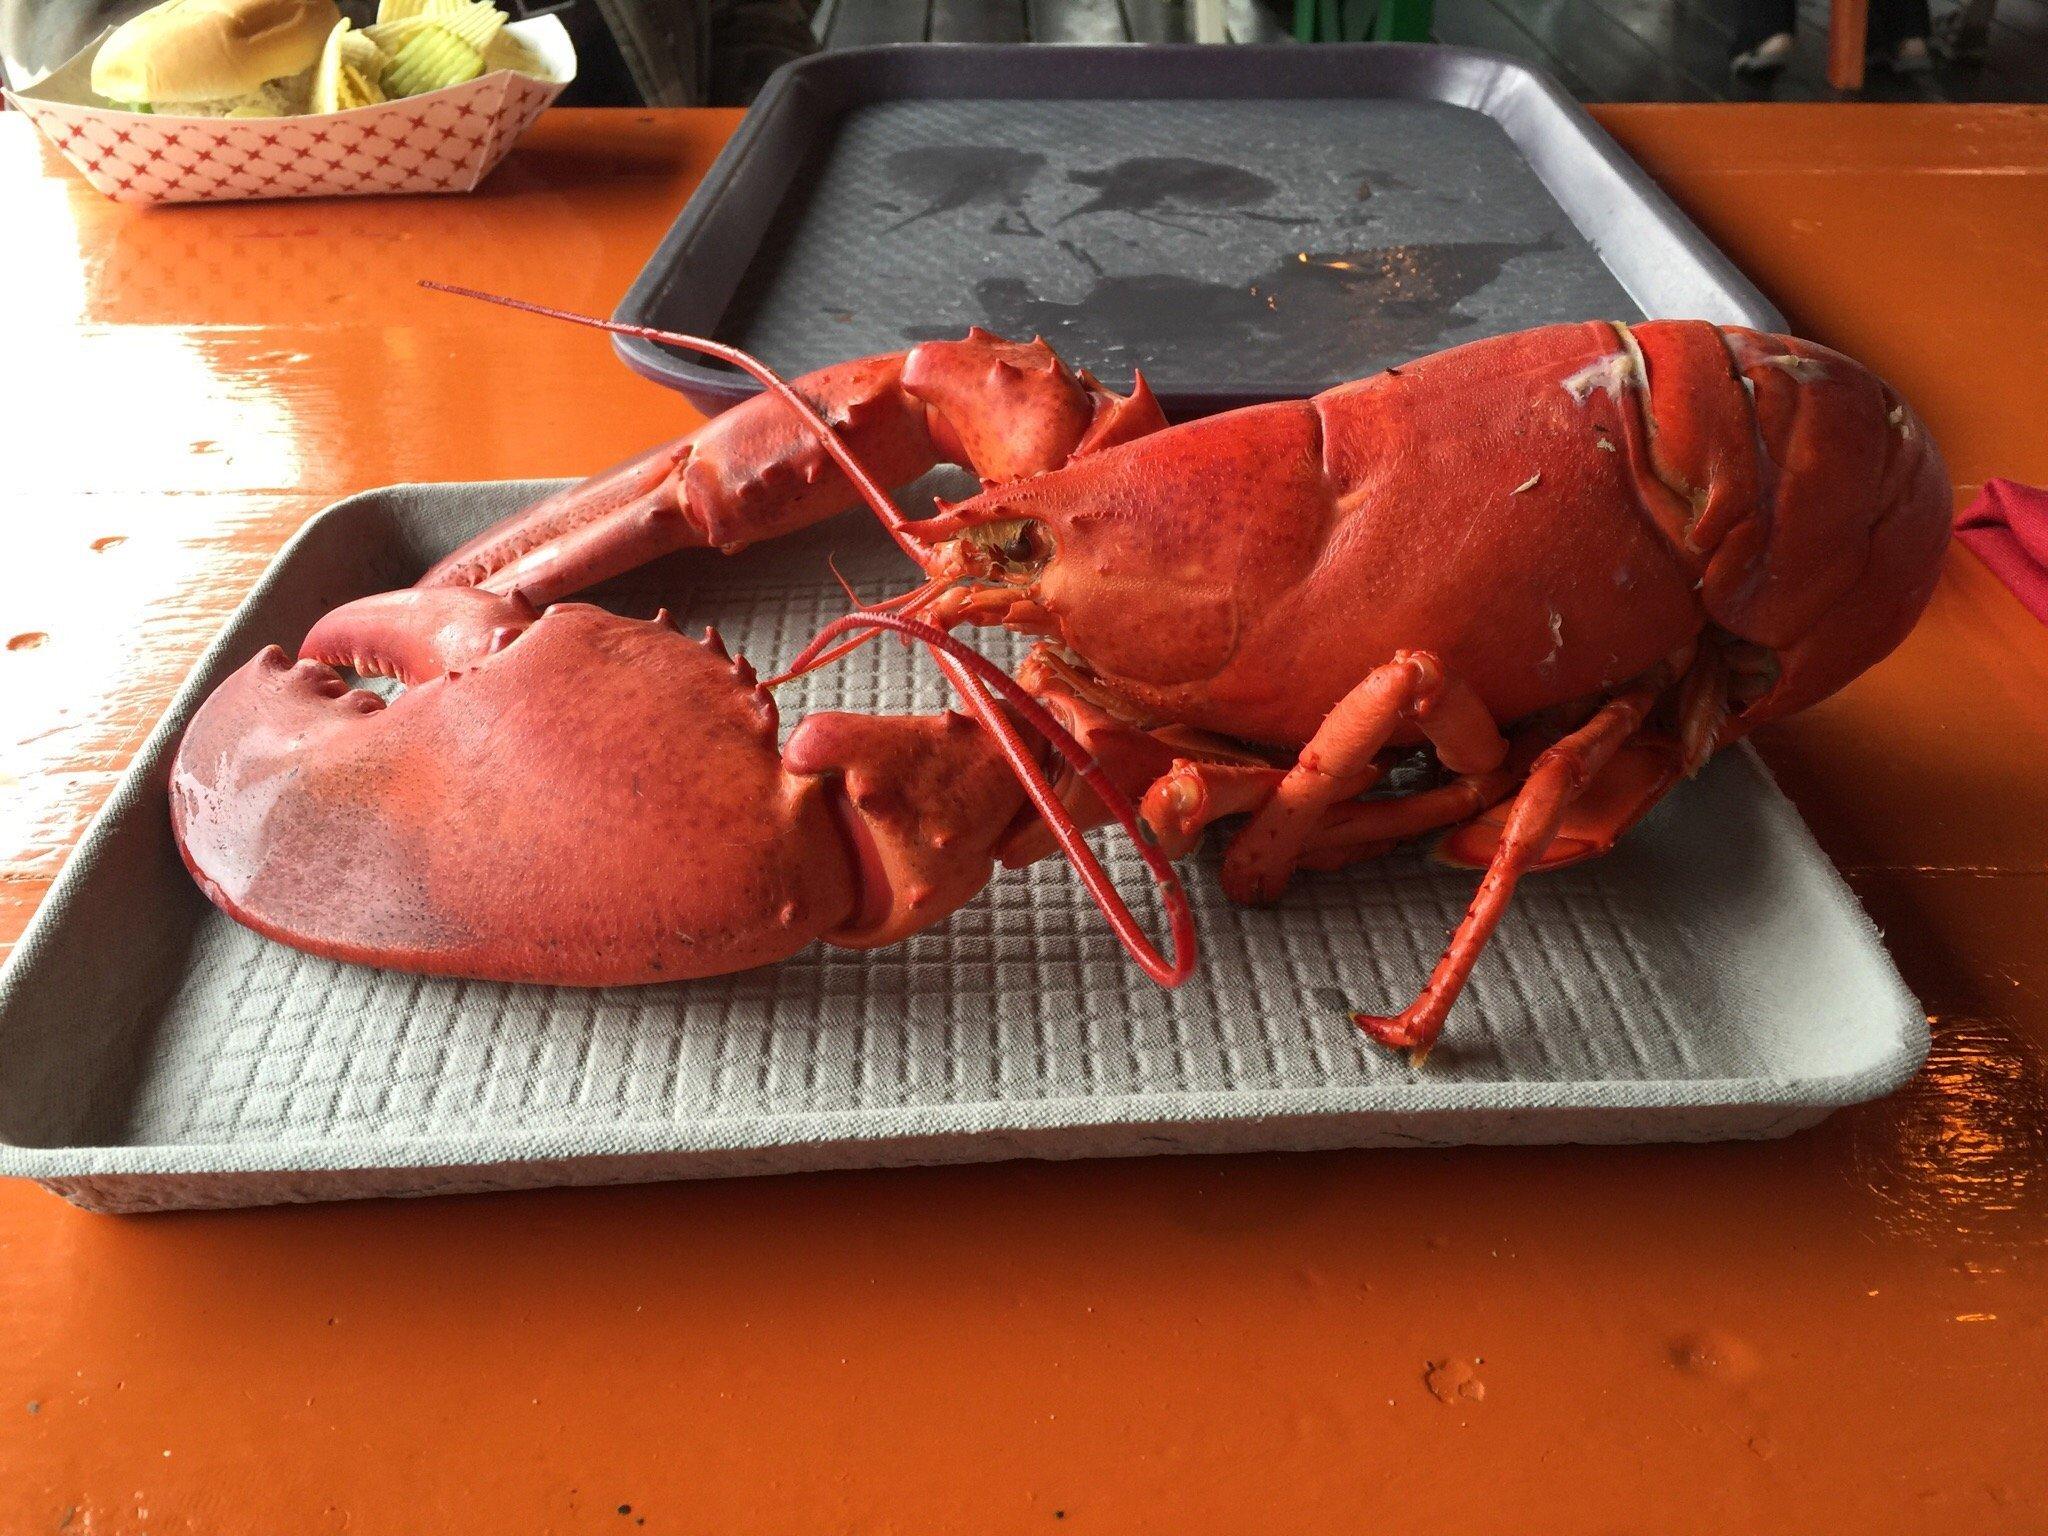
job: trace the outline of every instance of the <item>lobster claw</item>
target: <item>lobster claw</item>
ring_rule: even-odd
[[[365,677],[391,677],[411,685],[460,669],[507,646],[533,623],[536,611],[517,593],[505,596],[475,588],[413,588],[373,595],[337,608],[317,622],[301,646],[301,658],[348,670]]]
[[[272,646],[224,682],[193,717],[171,771],[172,824],[185,861],[211,901],[256,931],[318,954],[403,970],[508,981],[597,986],[691,979],[774,963],[819,939],[841,947],[874,948],[929,926],[978,894],[1032,815],[1034,764],[1019,765],[1012,718],[980,700],[976,717],[812,715],[778,752],[778,712],[750,666],[710,633],[688,641],[665,618],[631,621],[590,605],[560,604],[534,617],[522,602],[460,587],[385,593],[343,607],[316,626],[296,664]],[[334,664],[408,682],[393,702],[348,685]],[[1174,886],[1180,965],[1188,966],[1185,903]],[[1035,711],[1019,690],[1010,708]]]
[[[580,985],[626,984],[716,974],[779,961],[843,922],[856,906],[855,874],[821,779],[786,773],[777,750],[777,711],[743,664],[678,634],[666,621],[631,621],[585,605],[560,605],[532,620],[511,640],[417,682],[389,704],[347,686],[329,666],[265,650],[222,685],[194,716],[171,772],[172,821],[187,863],[211,899],[242,922],[274,938],[332,957],[421,972]],[[407,642],[382,635],[382,654],[449,659],[435,649],[448,625],[431,623]],[[329,636],[391,612],[386,604],[338,612]]]

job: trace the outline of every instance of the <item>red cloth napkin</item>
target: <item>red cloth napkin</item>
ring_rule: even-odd
[[[2048,491],[2009,480],[1995,478],[1986,481],[1978,497],[1957,517],[1956,534],[1999,576],[2037,618],[2048,624]]]

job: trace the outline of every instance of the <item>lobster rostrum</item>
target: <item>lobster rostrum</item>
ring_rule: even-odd
[[[1303,868],[1332,868],[1432,833],[1439,857],[1487,871],[1422,995],[1400,1014],[1355,1016],[1378,1041],[1426,1054],[1522,875],[1600,854],[1717,748],[1834,692],[1895,647],[1929,600],[1949,528],[1949,489],[1938,453],[1906,403],[1854,361],[1811,343],[1698,321],[1545,326],[1461,347],[1319,394],[1169,427],[1141,380],[1122,398],[1051,354],[982,333],[821,370],[734,409],[697,431],[511,517],[434,567],[416,589],[341,609],[309,636],[300,665],[259,656],[194,719],[173,783],[180,844],[209,895],[266,932],[324,953],[419,969],[581,983],[701,975],[777,959],[812,939],[884,943],[938,918],[980,889],[992,861],[1086,852],[1076,829],[1138,807],[1179,939],[1186,914],[1161,867],[1220,817],[1246,816],[1222,863],[1227,895],[1268,902]],[[806,720],[776,758],[772,704],[729,659],[561,599],[655,556],[692,545],[735,550],[865,500],[926,576],[922,586],[827,631],[789,670],[828,660],[841,627],[898,628],[933,644],[972,719]],[[1042,637],[1014,687],[937,640],[959,624],[997,624]],[[903,519],[873,482],[903,484],[941,461],[972,468],[984,490],[922,519]],[[483,850],[541,837],[528,879],[477,889]],[[420,680],[388,710],[344,689],[335,662]],[[563,809],[538,830],[486,786],[518,781]],[[384,788],[350,734],[381,713]],[[1134,953],[1151,955],[1096,870],[1082,866]],[[1014,732],[1050,724],[1053,771]],[[593,762],[624,774],[635,774],[608,794],[589,782]],[[355,890],[335,875],[335,845],[353,848]],[[284,808],[268,800],[287,760],[297,767]],[[404,772],[427,772],[437,793],[416,804]],[[744,861],[728,854],[736,827],[758,832]],[[721,355],[716,343],[639,332]]]

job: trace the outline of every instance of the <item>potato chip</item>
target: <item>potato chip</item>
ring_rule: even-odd
[[[483,57],[479,50],[437,23],[418,32],[402,45],[383,73],[381,85],[389,97],[411,96],[465,82],[483,74]]]
[[[389,56],[395,54],[405,41],[436,22],[431,17],[413,16],[373,24],[363,29],[362,35],[374,42]]]
[[[440,16],[437,23],[480,52],[485,49],[505,25],[506,17],[493,6],[486,4],[471,4],[464,0],[459,10],[451,10]]]
[[[548,60],[534,46],[513,30],[501,30],[483,50],[487,71],[510,70],[536,77],[547,77],[549,73]]]
[[[379,0],[377,12],[376,24],[381,25],[424,15],[428,9],[429,0]]]
[[[441,26],[479,51],[487,49],[505,26],[507,17],[492,5],[474,0],[421,0],[429,9],[420,13],[379,22],[366,30],[368,35],[388,52],[394,52],[428,26]]]
[[[374,40],[352,29],[349,21],[342,19],[330,34],[314,71],[309,108],[314,113],[336,112],[383,102],[388,98],[378,83],[386,65],[385,56]]]
[[[345,68],[373,79],[379,78],[390,60],[389,55],[371,39],[359,31],[348,31],[342,35],[340,43],[340,63]]]
[[[429,27],[442,27],[483,54],[487,70],[509,69],[535,76],[547,74],[547,62],[537,51],[506,30],[507,16],[485,0],[392,0],[400,6],[418,5],[422,9],[372,24],[361,33],[379,45],[388,56],[394,55],[410,40]]]

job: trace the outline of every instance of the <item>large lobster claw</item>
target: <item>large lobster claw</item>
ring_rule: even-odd
[[[172,822],[187,864],[209,897],[248,927],[317,954],[417,972],[589,986],[697,978],[778,962],[817,939],[857,948],[887,943],[935,922],[982,890],[1004,842],[1050,788],[1028,761],[1020,774],[1014,725],[977,687],[967,694],[977,717],[811,716],[781,752],[772,697],[712,633],[690,641],[661,616],[642,622],[576,603],[533,614],[521,601],[461,587],[388,593],[340,608],[315,628],[299,663],[270,647],[226,681],[194,716],[171,772]],[[392,702],[348,685],[332,662],[408,684]]]
[[[252,928],[315,953],[409,970],[507,980],[602,985],[714,974],[780,960],[843,921],[856,903],[852,870],[820,781],[786,775],[778,757],[774,705],[716,642],[690,642],[662,619],[634,622],[585,605],[560,605],[530,623],[512,640],[436,677],[420,678],[388,706],[315,660],[292,664],[274,647],[257,656],[208,700],[190,726],[172,774],[172,818],[188,863],[213,900]]]

